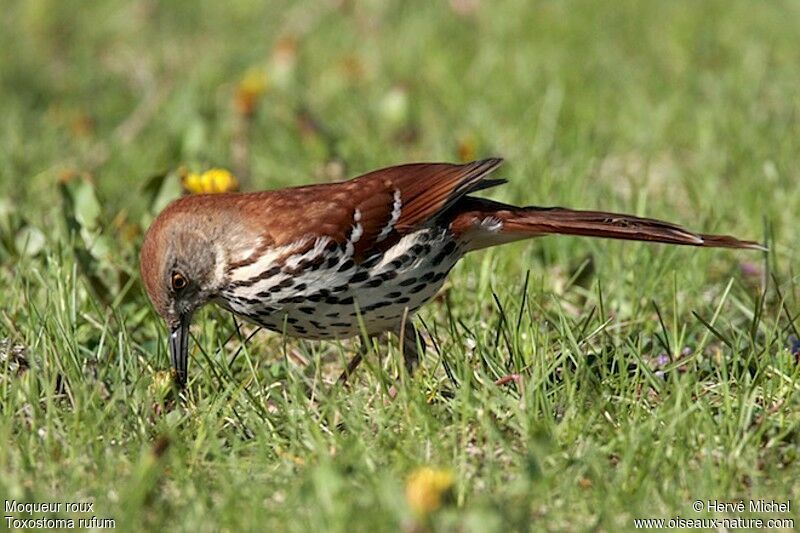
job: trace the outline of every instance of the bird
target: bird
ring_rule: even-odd
[[[187,381],[189,329],[194,312],[211,302],[257,325],[289,336],[315,340],[338,339],[366,335],[367,339],[389,332],[399,336],[404,367],[412,373],[426,345],[412,322],[414,314],[437,294],[454,265],[469,252],[529,238],[558,234],[706,247],[765,250],[761,244],[729,236],[696,233],[669,222],[625,214],[557,207],[515,206],[473,195],[508,181],[489,176],[503,162],[499,157],[464,163],[412,163],[382,168],[345,181],[256,192],[188,195],[173,201],[156,217],[146,232],[140,253],[140,274],[151,303],[168,327],[169,349],[175,382],[182,388]],[[364,342],[340,377],[343,382],[355,370],[365,353]]]

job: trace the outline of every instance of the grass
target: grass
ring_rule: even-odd
[[[11,1],[0,17],[0,348],[0,490],[6,499],[28,502],[94,501],[93,513],[54,513],[61,518],[110,517],[120,529],[418,530],[633,529],[633,518],[733,516],[797,517],[800,365],[791,337],[799,326],[797,220],[800,209],[797,5],[789,2],[474,2],[270,2],[94,2]],[[230,167],[248,190],[334,179],[402,161],[466,159],[493,155],[508,158],[499,173],[511,182],[491,195],[504,201],[622,210],[679,221],[692,228],[769,241],[770,254],[676,248],[562,237],[531,241],[469,256],[454,270],[442,296],[419,313],[432,345],[414,379],[403,379],[395,402],[386,395],[401,367],[395,342],[371,355],[348,390],[330,384],[357,342],[312,344],[262,332],[244,344],[252,329],[209,307],[195,322],[190,385],[178,401],[161,383],[168,364],[165,334],[138,281],[137,250],[143,229],[178,186],[178,168]],[[415,515],[406,499],[407,479],[425,465],[453,472],[453,489],[437,512]],[[791,513],[694,513],[692,501],[756,499],[793,500]],[[244,82],[260,69],[267,70],[266,89]],[[498,386],[492,382],[513,372],[522,380]]]

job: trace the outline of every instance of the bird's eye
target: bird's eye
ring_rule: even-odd
[[[188,280],[186,279],[184,275],[178,272],[172,272],[171,283],[173,290],[180,291],[185,288],[188,284]]]

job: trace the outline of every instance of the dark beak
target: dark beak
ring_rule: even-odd
[[[190,318],[186,316],[181,316],[179,324],[171,330],[169,342],[172,365],[175,372],[175,379],[179,387],[183,387],[186,383],[188,364],[188,346]]]

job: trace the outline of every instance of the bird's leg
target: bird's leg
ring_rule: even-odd
[[[410,320],[406,320],[400,332],[402,336],[402,351],[405,368],[409,375],[412,375],[416,367],[419,363],[420,352],[424,354],[426,347],[424,340]]]
[[[345,370],[341,374],[338,379],[338,383],[345,384],[350,375],[353,373],[362,361],[364,357],[368,352],[372,341],[372,336],[362,340],[358,351],[349,361]]]

